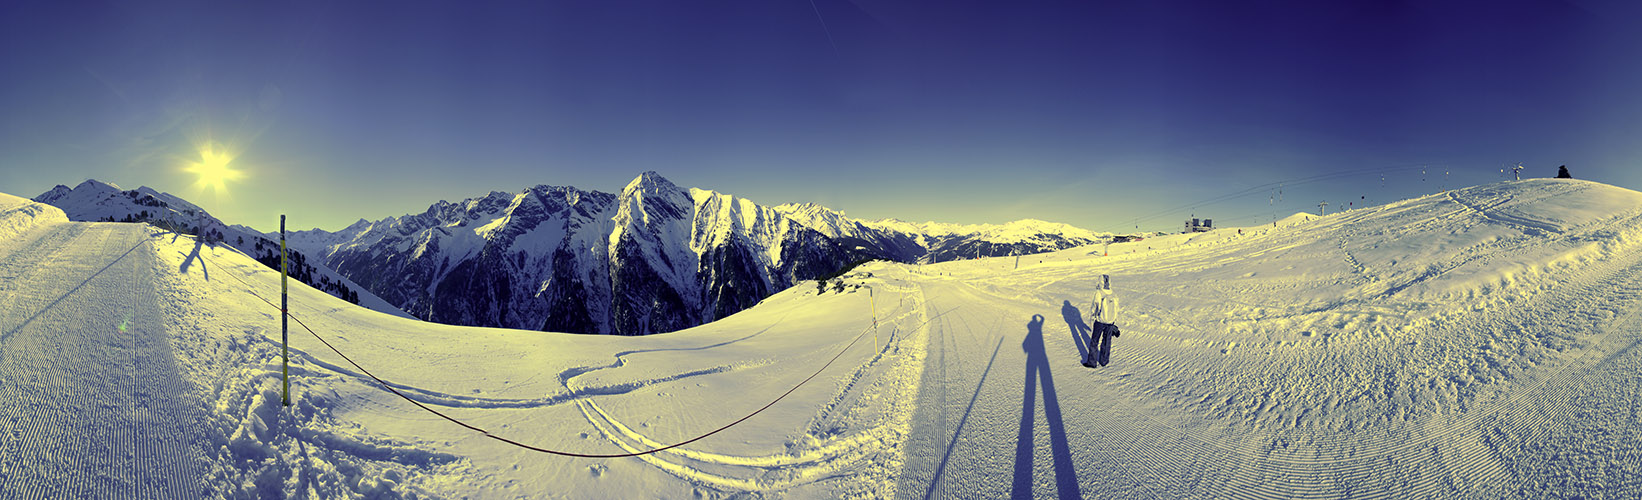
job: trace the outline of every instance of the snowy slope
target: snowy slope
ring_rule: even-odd
[[[68,221],[66,216],[59,208],[6,194],[0,192],[0,240],[16,238],[37,225]]]
[[[70,188],[62,184],[36,197],[34,201],[57,207],[73,221],[144,222],[190,234],[210,234],[250,255],[263,258],[273,267],[277,266],[278,233],[268,236],[241,225],[228,226],[198,206],[168,193],[159,192],[145,186],[132,190],[123,190],[118,186],[92,179]],[[379,311],[409,317],[406,313],[321,263],[308,263],[300,248],[291,256],[299,263],[291,266],[291,272],[339,297],[353,297],[361,305]]]
[[[606,498],[1397,497],[1623,497],[1642,485],[1642,296],[1642,193],[1584,181],[1533,180],[1485,185],[1321,217],[1299,216],[1274,224],[1113,244],[1107,257],[1084,247],[1019,259],[995,258],[915,266],[878,262],[859,267],[842,293],[795,286],[724,320],[669,334],[639,337],[587,336],[425,324],[357,308],[305,287],[293,287],[292,313],[347,355],[416,401],[503,438],[582,454],[644,450],[697,437],[752,413],[814,374],[815,378],[766,410],[719,434],[643,458],[589,459],[557,457],[517,448],[432,415],[382,389],[302,330],[292,331],[292,408],[278,406],[278,312],[255,297],[278,295],[275,275],[230,249],[193,246],[139,225],[56,223],[0,243],[0,284],[14,303],[0,317],[6,397],[31,403],[1,409],[0,497],[48,498],[76,492],[43,486],[102,476],[112,489],[149,473],[146,463],[198,464],[170,477],[195,477],[208,496],[304,494],[317,497]],[[74,413],[103,407],[104,415],[159,413],[178,423],[151,434],[179,446],[136,446],[135,458],[72,443],[91,424]],[[1080,366],[1088,301],[1102,273],[1111,274],[1123,331],[1105,368]],[[125,299],[78,292],[73,285],[104,280],[146,282],[158,307],[129,321],[146,333],[123,338],[117,326],[132,309],[72,306]],[[108,380],[149,381],[155,362],[174,365],[176,384],[130,391]],[[51,350],[50,332],[68,332],[96,350]],[[125,369],[116,359],[143,360],[134,379],[75,375]],[[116,436],[142,429],[140,419],[106,426]],[[134,352],[159,335],[171,350]],[[181,498],[195,494],[172,483],[153,483]]]
[[[947,437],[923,443],[925,460],[902,477],[904,486],[1003,493],[1024,485],[1045,497],[1071,488],[1070,474],[1085,495],[1298,497],[1302,496],[1477,497],[1614,496],[1642,485],[1637,377],[1642,355],[1629,348],[1642,339],[1641,193],[1592,183],[1540,180],[1487,185],[1324,217],[1298,216],[1273,226],[1171,236],[1113,246],[1109,259],[1072,251],[1049,254],[1008,274],[975,266],[927,266],[947,280],[945,296],[954,297],[958,345],[1000,341],[974,330],[991,319],[1011,333],[1043,330],[1053,374],[1062,381],[1059,406],[1069,450],[1052,450],[1036,425],[1035,473],[1023,479],[1016,456],[1014,478],[971,479],[939,473]],[[1016,436],[995,432],[1022,419],[1020,380],[980,378],[972,366],[984,351],[932,348],[925,380],[945,366],[963,373],[952,394],[921,396],[919,422],[945,422],[914,436],[970,435],[968,449],[1020,447]],[[1121,306],[1124,336],[1116,341],[1113,366],[1088,372],[1063,353],[1085,350],[1070,334],[1095,281],[1095,273],[1111,273]],[[1010,456],[965,455],[944,462],[950,470],[1010,470]],[[1015,346],[1013,334],[1004,336],[999,362],[1006,364]],[[1037,328],[1018,318],[1030,311],[1048,318]],[[965,405],[975,394],[995,407]],[[997,302],[989,308],[959,296]]]
[[[36,219],[25,232],[0,240],[0,396],[6,403],[0,406],[0,498],[193,498],[204,482],[203,459],[211,445],[201,432],[205,412],[197,386],[189,384],[174,350],[177,332],[168,330],[163,306],[174,303],[175,296],[158,294],[160,274],[177,270],[157,263],[155,243],[165,235],[147,225],[67,222],[61,213]],[[13,227],[17,212],[7,211],[5,226]],[[190,259],[193,273],[205,272],[196,259]]]

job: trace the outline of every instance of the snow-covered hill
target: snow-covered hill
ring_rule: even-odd
[[[930,223],[909,232],[872,226],[816,205],[767,207],[739,197],[706,190],[680,188],[654,172],[646,172],[615,195],[569,187],[537,186],[518,193],[495,192],[459,203],[439,202],[424,213],[356,223],[336,233],[314,230],[293,234],[294,244],[380,296],[423,319],[449,324],[592,333],[641,334],[672,331],[727,317],[786,287],[832,273],[861,259],[878,258],[909,262],[1048,251],[1101,241],[1102,236],[1061,224],[1025,221],[999,226],[955,226]]]
[[[71,220],[86,221],[102,221],[109,220],[131,222],[126,218],[175,222],[179,224],[191,223],[198,227],[202,221],[212,221],[202,208],[170,194],[158,192],[145,186],[132,190],[123,190],[115,185],[95,180],[87,180],[74,188],[62,184],[34,198],[33,200],[62,208]]]
[[[61,184],[32,200],[59,208],[70,220],[100,222],[144,222],[185,234],[204,235],[207,243],[229,245],[256,258],[273,269],[278,269],[278,235],[266,236],[246,226],[229,226],[194,204],[168,193],[159,192],[145,186],[132,190],[124,190],[114,184],[93,180],[87,180],[73,188]],[[403,311],[322,264],[308,263],[306,254],[298,250],[291,252],[290,271],[297,280],[343,299],[375,310],[408,317]]]
[[[292,313],[356,362],[422,405],[520,444],[579,453],[642,451],[695,438],[775,404],[718,434],[641,458],[566,458],[523,449],[442,419],[385,390],[304,331],[292,332],[292,407],[280,406],[278,311],[254,297],[278,294],[277,276],[230,248],[195,246],[142,225],[40,221],[0,244],[0,401],[0,491],[0,497],[212,497],[687,498],[1320,497],[1465,498],[1626,497],[1642,485],[1642,224],[1642,193],[1584,181],[1530,180],[1480,186],[1321,217],[1297,216],[1271,225],[1114,243],[1108,256],[1077,248],[1020,259],[981,259],[917,266],[874,261],[847,275],[845,292],[792,286],[733,317],[670,334],[637,337],[585,336],[430,324],[373,313],[304,287],[293,287]],[[1087,304],[1103,274],[1111,275],[1123,331],[1105,368],[1083,368]]]
[[[16,238],[33,227],[40,225],[68,221],[66,215],[58,208],[48,205],[34,202],[8,194],[0,193],[0,240]]]

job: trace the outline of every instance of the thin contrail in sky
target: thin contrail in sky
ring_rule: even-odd
[[[819,11],[819,10],[814,1],[815,0],[810,0],[812,7],[817,15],[818,19],[822,25],[830,44],[834,50],[836,56],[840,55],[835,42],[830,33],[830,29]]]

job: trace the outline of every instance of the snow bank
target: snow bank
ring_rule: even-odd
[[[65,222],[69,221],[63,211],[53,206],[36,202],[0,192],[0,240],[15,238],[36,227],[47,224]]]

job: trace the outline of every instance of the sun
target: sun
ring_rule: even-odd
[[[233,156],[220,148],[212,145],[206,145],[199,148],[200,158],[199,162],[193,162],[184,170],[198,175],[195,186],[203,190],[209,188],[218,193],[225,193],[227,189],[227,182],[236,181],[244,176],[243,172],[230,168],[230,163],[234,160]]]

